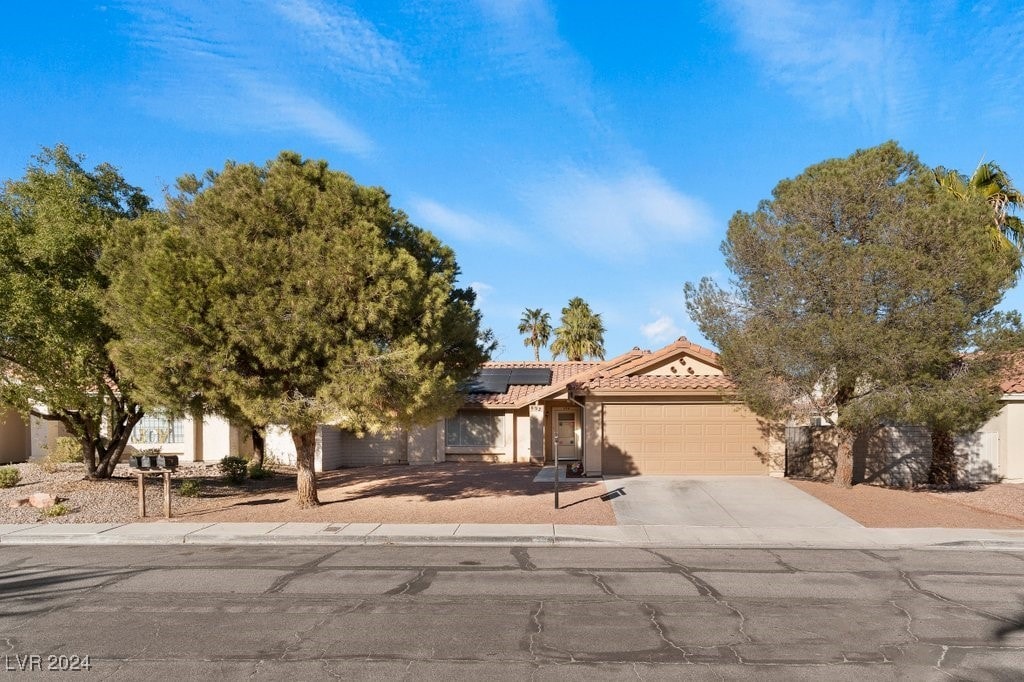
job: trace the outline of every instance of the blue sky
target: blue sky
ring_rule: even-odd
[[[556,319],[569,297],[582,296],[604,317],[609,357],[635,346],[656,348],[680,335],[704,341],[685,311],[681,286],[702,276],[728,277],[719,248],[730,215],[754,209],[779,181],[814,163],[894,138],[929,164],[972,170],[981,159],[994,160],[1024,184],[1024,3],[750,0],[675,2],[500,0],[361,2],[320,0],[165,2],[22,2],[7,8],[0,30],[1,128],[0,178],[19,177],[38,147],[64,141],[91,164],[108,161],[156,198],[180,174],[221,167],[226,159],[263,163],[285,148],[328,161],[362,183],[386,187],[397,206],[456,250],[465,283],[476,287],[486,323],[500,338],[499,359],[529,359],[516,328],[523,307],[544,307]],[[1020,309],[1024,287],[1009,293],[1003,307]]]

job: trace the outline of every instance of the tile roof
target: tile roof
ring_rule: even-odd
[[[467,405],[494,406],[512,406],[530,402],[533,395],[551,392],[553,387],[566,385],[573,378],[603,367],[606,362],[488,362],[483,364],[481,368],[544,368],[552,370],[552,384],[548,386],[526,385],[509,385],[508,391],[502,394],[488,393],[469,393],[464,400]]]
[[[730,378],[719,375],[675,376],[650,375],[646,376],[600,377],[581,383],[582,388],[593,390],[625,390],[629,391],[640,390],[732,390],[736,388],[735,384]]]
[[[1000,386],[1003,393],[1009,393],[1013,394],[1024,393],[1024,354],[1018,357],[1003,370],[1003,377]]]
[[[682,351],[690,354],[713,365],[720,366],[720,360],[718,354],[704,347],[688,341],[685,337],[681,337],[674,342],[656,351],[640,351],[640,355],[632,360],[617,367],[602,375],[607,376],[620,376],[633,373],[660,362],[677,354]]]
[[[654,352],[637,348],[604,362],[549,362],[523,361],[505,362],[499,361],[484,363],[481,368],[546,368],[552,370],[552,383],[548,386],[524,385],[509,385],[507,393],[471,393],[466,395],[464,404],[471,407],[519,408],[562,391],[570,383],[581,387],[632,390],[709,390],[734,388],[734,383],[720,376],[666,376],[638,377],[628,376],[682,352],[686,352],[711,364],[720,365],[718,354],[680,336],[678,340]]]

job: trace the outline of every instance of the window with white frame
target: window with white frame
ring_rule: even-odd
[[[447,446],[462,447],[494,448],[504,446],[504,414],[500,412],[477,410],[475,411],[460,411],[453,417],[446,419],[445,438]]]
[[[172,419],[159,413],[154,414],[147,414],[138,422],[133,430],[130,440],[131,444],[179,444],[184,443],[184,425],[182,419]]]

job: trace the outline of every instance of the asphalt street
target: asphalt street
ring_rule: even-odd
[[[875,680],[1018,680],[1024,678],[1024,551],[948,550],[683,549],[432,546],[258,546],[0,546],[0,677],[15,679],[204,679],[571,680]]]

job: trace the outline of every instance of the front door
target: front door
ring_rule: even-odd
[[[556,429],[555,427],[556,443],[555,449],[558,461],[579,460],[579,452],[577,444],[577,427],[576,412],[572,410],[560,410],[555,413]]]

